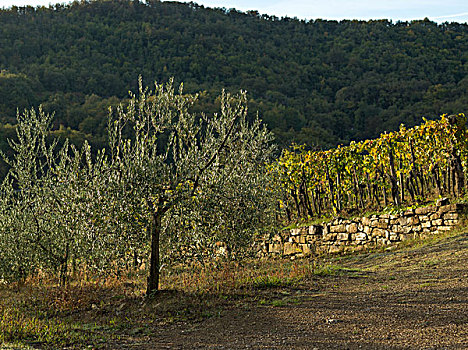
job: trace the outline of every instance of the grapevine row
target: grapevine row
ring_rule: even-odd
[[[448,116],[443,114],[439,120],[424,120],[424,124],[408,129],[402,125],[398,131],[383,134],[377,139],[362,141],[324,151],[306,151],[303,146],[295,146],[290,150],[285,150],[280,158],[271,165],[271,170],[283,191],[283,200],[279,202],[289,221],[301,218],[312,218],[331,213],[336,214],[344,210],[349,210],[395,206],[423,201],[427,197],[441,195],[457,197],[462,195],[465,185],[465,174],[468,169],[468,149],[466,123],[466,117],[462,114]]]

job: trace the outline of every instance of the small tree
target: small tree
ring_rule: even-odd
[[[198,96],[182,94],[182,84],[176,94],[172,80],[165,85],[155,84],[154,92],[143,87],[140,77],[138,95],[133,94],[127,107],[120,106],[115,113],[110,113],[109,126],[112,178],[114,182],[114,192],[128,206],[124,208],[140,221],[148,223],[147,230],[150,242],[149,267],[147,294],[151,294],[158,289],[161,260],[160,247],[168,247],[161,253],[170,254],[170,250],[181,244],[206,247],[208,243],[221,239],[231,246],[245,245],[270,213],[271,193],[263,165],[272,154],[271,135],[257,118],[251,123],[247,120],[246,93],[241,91],[236,97],[223,92],[220,98],[221,112],[213,116],[197,115],[189,112]]]
[[[125,251],[126,237],[118,230],[119,224],[114,218],[106,218],[103,214],[110,207],[106,192],[109,169],[103,150],[92,160],[90,146],[86,142],[81,149],[70,146],[67,139],[59,148],[59,140],[50,137],[52,116],[44,113],[40,107],[38,113],[33,109],[17,115],[16,140],[8,140],[14,154],[10,159],[3,155],[4,160],[9,164],[10,169],[0,188],[0,250],[2,254],[0,261],[0,279],[13,280],[27,276],[37,271],[57,271],[61,284],[65,283],[69,274],[71,262],[80,263],[88,268],[102,270],[115,262]]]

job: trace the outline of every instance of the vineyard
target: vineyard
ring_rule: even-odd
[[[442,115],[439,120],[424,120],[424,124],[408,129],[401,125],[398,131],[383,134],[377,139],[362,141],[324,151],[306,151],[303,146],[295,146],[290,150],[284,151],[281,157],[270,167],[283,189],[283,198],[279,203],[289,222],[301,219],[308,219],[345,212],[386,207],[417,204],[431,197],[442,196],[458,197],[462,195],[465,187],[465,173],[468,169],[468,149],[465,114],[458,115]]]

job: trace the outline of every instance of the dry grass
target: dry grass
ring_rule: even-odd
[[[181,266],[165,270],[161,282],[163,289],[152,300],[144,297],[145,277],[142,273],[129,272],[125,277],[102,280],[73,280],[65,287],[58,287],[54,280],[45,278],[30,279],[26,282],[0,286],[0,342],[36,346],[54,349],[62,347],[81,348],[89,345],[93,348],[103,347],[110,341],[133,334],[151,334],[153,328],[173,322],[192,322],[218,315],[234,305],[240,306],[252,303],[276,306],[295,302],[287,294],[287,290],[301,288],[302,284],[315,280],[344,275],[351,277],[378,270],[388,271],[389,283],[397,264],[407,264],[409,268],[428,267],[441,264],[445,254],[452,254],[449,250],[438,253],[438,262],[432,259],[412,258],[412,252],[428,247],[435,247],[460,234],[459,231],[436,236],[424,241],[406,241],[396,250],[388,252],[382,250],[352,255],[296,260],[256,260],[237,262],[215,262],[202,266],[188,268]],[[431,281],[421,281],[421,287],[429,288]],[[396,253],[400,258],[395,260]]]

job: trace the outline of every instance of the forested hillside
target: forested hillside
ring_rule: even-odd
[[[186,92],[207,91],[198,108],[208,111],[215,110],[214,96],[218,96],[223,86],[230,91],[245,89],[249,94],[251,114],[258,110],[263,119],[274,132],[280,145],[287,146],[292,142],[305,143],[312,147],[329,147],[341,143],[375,137],[383,130],[396,130],[401,122],[410,127],[421,122],[421,117],[434,118],[443,113],[468,112],[468,25],[453,23],[438,25],[428,20],[408,22],[370,21],[305,21],[261,15],[256,12],[245,13],[226,9],[209,9],[199,5],[150,0],[146,4],[135,1],[102,1],[78,1],[70,5],[55,5],[47,8],[17,7],[0,11],[0,123],[14,123],[16,110],[43,104],[46,111],[55,111],[57,132],[71,135],[77,139],[87,136],[99,145],[105,136],[107,106],[116,104],[137,86],[138,75],[142,75],[145,82],[165,81],[174,75],[176,82],[184,81]],[[2,126],[2,134],[10,132],[12,128]]]

